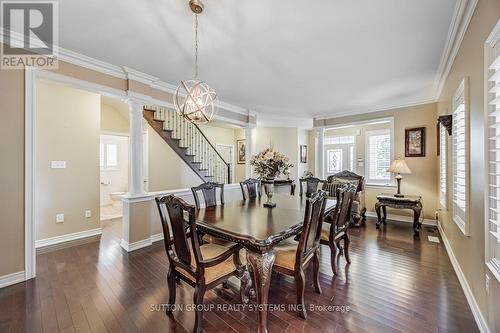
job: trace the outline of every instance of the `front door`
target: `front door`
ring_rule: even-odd
[[[347,170],[355,172],[355,165],[354,167],[355,159],[355,153],[354,144],[336,144],[332,145],[325,145],[325,156],[324,154],[325,163],[324,167],[325,173],[325,177],[342,171]]]

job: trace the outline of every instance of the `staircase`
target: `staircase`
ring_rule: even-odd
[[[196,124],[191,123],[180,116],[173,110],[165,108],[153,106],[145,106],[143,115],[149,124],[164,140],[186,163],[200,178],[204,182],[231,183],[230,164],[226,162]]]

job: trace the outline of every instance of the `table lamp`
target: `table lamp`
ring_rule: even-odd
[[[405,196],[401,194],[400,189],[401,182],[402,178],[401,174],[410,174],[412,173],[408,166],[407,165],[404,159],[395,159],[387,170],[389,172],[397,174],[395,177],[397,181],[397,194],[395,194],[395,197],[403,197]]]

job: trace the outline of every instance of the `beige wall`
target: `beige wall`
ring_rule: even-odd
[[[237,144],[237,140],[244,140],[245,138],[245,130],[243,129],[236,129],[235,132],[235,138],[234,142],[235,152],[235,160],[236,158],[235,165],[235,182],[238,183],[246,179],[245,175],[246,177],[245,170],[245,164],[238,164],[237,161],[237,150],[238,146]]]
[[[437,118],[436,103],[427,104],[384,111],[379,112],[325,120],[325,124],[330,127],[338,125],[390,117],[393,117],[394,123],[394,157],[403,157],[412,171],[411,175],[404,175],[402,186],[402,191],[407,194],[413,194],[422,196],[424,207],[424,217],[428,219],[433,219],[437,208],[437,184],[438,180],[436,126]],[[405,129],[414,127],[426,127],[426,157],[405,157]],[[396,187],[367,186],[365,192],[365,203],[368,211],[374,211],[374,207],[376,200],[376,196],[381,193],[396,193]],[[411,212],[406,212],[402,210],[393,211],[395,210],[388,209],[388,214],[407,215],[411,215]],[[360,151],[364,151],[364,140],[360,140],[363,142],[359,147]]]
[[[148,186],[149,191],[161,191],[173,189],[181,189],[199,185],[201,180],[185,163],[169,145],[157,134],[153,128],[147,125],[148,141]]]
[[[437,109],[439,114],[450,114],[452,97],[461,80],[465,77],[469,78],[470,141],[470,237],[465,236],[452,220],[450,214],[447,210],[443,210],[440,216],[441,225],[481,311],[487,322],[491,332],[500,332],[500,284],[485,265],[485,259],[484,178],[485,169],[484,138],[484,43],[500,16],[500,0],[481,0],[479,2],[440,96]],[[485,280],[485,273],[491,277],[491,295],[486,295]],[[448,184],[451,179],[451,163],[448,163]],[[452,187],[448,185],[448,193],[452,192]],[[448,160],[451,161],[451,154],[448,154]]]
[[[0,224],[0,276],[24,270],[24,70],[0,70],[0,131],[2,139],[0,143],[0,155],[2,159],[0,177],[0,209],[1,213]]]
[[[107,132],[120,133],[129,134],[129,118],[125,117],[122,110],[117,109],[117,107],[108,104],[104,102],[101,102],[101,107],[100,128],[102,132]],[[123,103],[123,108],[127,108],[127,104]],[[125,112],[129,112],[126,109]]]
[[[37,240],[98,228],[99,224],[99,165],[98,161],[99,151],[100,119],[100,95],[41,80],[37,84],[36,114],[35,119],[36,128],[35,145],[35,214],[36,236]],[[51,161],[66,161],[66,169],[51,169]],[[63,223],[55,224],[55,215],[62,212],[66,217]],[[92,212],[92,217],[85,219],[85,212],[89,208]]]
[[[285,127],[257,127],[253,129],[252,155],[255,155],[260,152],[271,146],[274,150],[282,153],[289,157],[291,163],[295,166],[291,169],[290,178],[295,180],[301,177],[306,169],[313,171],[314,163],[314,154],[310,152],[314,149],[314,141],[310,144],[310,136],[312,131],[301,129]],[[236,183],[245,179],[245,164],[236,164]],[[309,149],[307,163],[300,163],[300,145],[307,145]],[[236,140],[245,139],[245,129],[237,129],[235,132],[235,147],[237,147]]]

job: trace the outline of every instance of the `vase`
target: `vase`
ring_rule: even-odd
[[[264,207],[272,208],[276,207],[276,203],[273,202],[272,199],[274,192],[274,179],[266,179],[261,182],[264,184],[265,192],[267,197],[267,201],[264,203]]]

